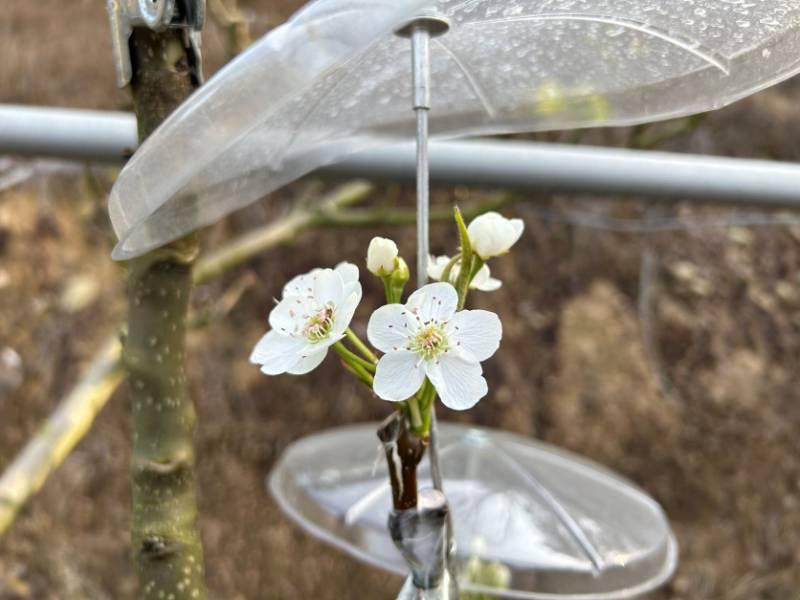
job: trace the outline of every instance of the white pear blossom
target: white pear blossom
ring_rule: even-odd
[[[391,275],[395,268],[399,252],[396,243],[391,239],[379,237],[374,237],[369,244],[367,255],[367,266],[369,271],[378,276],[386,276]]]
[[[454,410],[466,410],[475,405],[488,391],[480,363],[493,355],[498,348],[502,334],[502,325],[496,314],[481,310],[466,310],[457,312],[458,296],[452,284],[442,282],[426,285],[410,296],[406,305],[390,304],[377,309],[371,317],[368,326],[368,338],[373,345],[384,353],[377,366],[373,388],[380,398],[390,401],[403,401],[416,394],[427,375],[445,405]]]
[[[474,219],[470,224],[467,229],[471,244],[476,253],[484,260],[507,253],[512,246],[518,241],[523,232],[524,224],[521,219],[508,219],[497,212],[488,212]]]
[[[334,269],[316,269],[294,278],[284,287],[282,299],[269,315],[270,330],[258,343],[251,354],[250,362],[261,365],[262,372],[269,375],[288,373],[298,375],[310,372],[323,361],[330,347],[344,337],[362,295],[358,267],[349,263],[342,263]]]
[[[492,277],[488,265],[483,265],[474,276],[470,286],[471,289],[488,292],[498,290],[502,285],[502,281]],[[441,256],[437,257],[429,256],[427,271],[429,277],[434,280],[441,281],[447,266],[451,261],[451,258],[447,256]],[[452,268],[450,273],[449,282],[455,284],[460,273],[460,265],[456,264]]]

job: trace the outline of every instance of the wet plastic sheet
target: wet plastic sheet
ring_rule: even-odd
[[[391,141],[412,139],[415,131],[411,100],[410,50],[408,40],[392,34],[415,13],[432,5],[451,22],[450,32],[432,41],[432,135],[448,137],[638,123],[715,109],[791,76],[800,69],[800,0],[486,0],[318,0],[267,36],[213,78],[147,141],[121,174],[110,198],[110,213],[120,242],[113,255],[120,260],[135,256],[243,207],[298,177],[347,154]]]
[[[441,428],[441,462],[456,535],[458,568],[462,590],[484,591],[515,598],[577,598],[592,600],[630,598],[662,585],[676,567],[677,550],[670,528],[658,504],[636,487],[602,467],[570,453],[514,435],[476,428],[444,424]],[[385,463],[375,464],[377,447],[376,424],[344,428],[302,439],[287,450],[270,476],[270,489],[285,512],[309,532],[360,559],[403,575],[407,567],[391,540],[385,525],[391,507],[391,495]],[[427,459],[421,466],[421,486],[429,479]]]

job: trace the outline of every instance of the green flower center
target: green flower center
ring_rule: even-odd
[[[431,324],[424,327],[415,335],[410,344],[409,349],[423,357],[426,361],[435,358],[448,349],[448,341],[441,325],[437,324]]]
[[[327,338],[330,334],[333,328],[334,322],[334,308],[327,306],[321,309],[307,319],[303,332],[304,337],[311,343],[317,343]]]

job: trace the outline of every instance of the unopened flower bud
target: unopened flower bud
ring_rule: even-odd
[[[507,253],[512,246],[518,241],[522,234],[524,227],[522,219],[508,219],[496,212],[489,212],[478,217],[471,222],[468,228],[468,234],[474,251],[484,260]]]
[[[392,275],[397,265],[398,253],[398,248],[395,242],[390,239],[379,237],[374,237],[369,244],[367,255],[367,266],[369,271],[380,277],[384,277]]]

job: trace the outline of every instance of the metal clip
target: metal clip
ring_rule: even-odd
[[[411,570],[411,574],[397,600],[458,600],[458,591],[447,569],[447,536],[446,532],[449,509],[446,498],[441,492],[430,489],[422,489],[418,495],[418,506],[413,509],[391,512],[389,518],[389,528],[392,539]]]
[[[118,87],[124,87],[130,83],[132,76],[132,67],[129,42],[133,29],[137,27],[143,27],[158,31],[163,31],[169,28],[183,29],[186,33],[185,38],[187,47],[194,53],[193,67],[198,81],[202,80],[202,64],[201,31],[205,20],[206,0],[107,0],[107,10],[109,17],[112,35],[112,47],[117,77]]]

